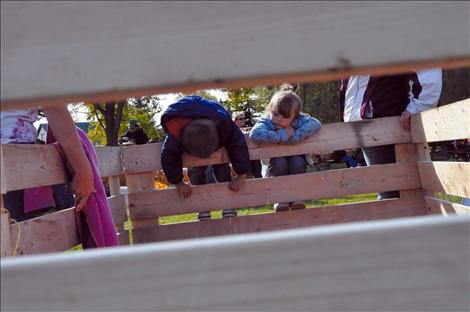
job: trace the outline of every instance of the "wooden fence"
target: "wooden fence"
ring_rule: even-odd
[[[401,130],[398,117],[393,117],[348,123],[327,124],[313,137],[301,144],[287,146],[278,144],[258,145],[247,138],[251,159],[314,153],[330,153],[336,150],[395,144],[397,163],[308,173],[297,175],[247,180],[244,188],[236,193],[229,191],[226,182],[213,185],[193,186],[193,193],[190,199],[181,199],[173,187],[163,190],[155,190],[155,171],[161,170],[160,157],[161,143],[124,147],[111,147],[97,148],[102,176],[108,177],[112,196],[108,199],[122,244],[129,243],[129,229],[124,229],[124,224],[127,220],[127,208],[134,228],[132,233],[133,243],[138,243],[282,229],[315,225],[424,215],[428,213],[453,213],[468,212],[468,207],[444,201],[434,196],[433,191],[464,197],[470,197],[470,164],[465,162],[431,162],[425,146],[429,142],[470,137],[469,129],[461,126],[469,119],[470,99],[419,114],[413,117],[411,133]],[[30,145],[2,145],[3,174],[2,192],[36,186],[64,183],[63,165],[56,150],[52,146]],[[261,206],[274,203],[339,197],[349,195],[388,191],[401,190],[400,199],[394,199],[337,205],[305,210],[276,213],[266,213],[227,219],[215,219],[204,222],[192,222],[162,225],[158,224],[158,217],[203,211]],[[74,224],[73,208],[19,223],[21,233],[18,254],[30,254],[66,250],[78,244],[78,239]],[[212,155],[210,159],[198,159],[185,154],[184,165],[189,166],[220,163],[228,161],[227,151],[221,149]],[[9,241],[2,240],[4,254],[11,254],[18,236],[18,228],[14,223],[10,228],[11,237]],[[119,194],[119,178],[120,174],[125,174],[129,194]],[[461,116],[454,126],[439,121],[453,116]],[[448,127],[455,127],[455,131],[449,131]]]
[[[411,133],[402,131],[396,118],[324,125],[319,133],[304,143],[292,146],[258,145],[248,141],[251,159],[256,159],[391,144],[396,144],[396,164],[317,172],[294,176],[249,180],[241,193],[231,193],[225,184],[196,186],[190,200],[180,200],[174,189],[154,190],[154,172],[160,168],[160,144],[98,149],[102,177],[108,177],[112,196],[108,198],[122,244],[129,242],[129,231],[123,226],[128,217],[132,220],[134,245],[73,253],[57,253],[78,244],[71,209],[19,223],[21,236],[1,213],[1,310],[231,310],[456,311],[469,310],[470,219],[468,207],[439,199],[438,192],[470,198],[469,162],[431,162],[427,143],[470,137],[469,99],[413,116]],[[387,74],[437,66],[446,68],[469,66],[469,2],[269,2],[198,2],[115,2],[103,3],[1,2],[2,40],[1,109],[43,105],[63,105],[68,102],[117,100],[134,96],[199,89],[335,79],[353,74]],[[52,146],[1,145],[1,192],[64,182],[63,166]],[[400,189],[400,198],[310,209],[168,225],[157,224],[157,218],[173,214],[270,204],[280,201],[321,198]],[[209,161],[186,157],[185,166],[227,161],[226,153],[219,150]],[[125,174],[129,195],[119,193],[119,175]],[[18,255],[35,255],[10,258],[19,236]]]

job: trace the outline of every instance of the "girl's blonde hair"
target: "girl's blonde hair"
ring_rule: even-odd
[[[284,117],[289,119],[292,108],[294,108],[295,118],[299,116],[302,108],[302,102],[299,96],[293,91],[293,87],[289,84],[283,84],[280,88],[272,97],[269,103],[266,108],[266,112],[271,113],[269,112],[276,111]]]

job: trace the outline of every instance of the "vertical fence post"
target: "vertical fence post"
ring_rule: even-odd
[[[108,179],[110,194],[112,196],[119,195],[120,193],[120,176],[109,176]]]
[[[128,194],[132,193],[148,191],[155,191],[155,186],[154,171],[151,172],[147,172],[136,174],[126,174],[126,179],[128,190]],[[158,224],[158,219],[148,219],[144,220],[132,220],[132,225],[134,229],[148,225],[154,224]]]
[[[1,258],[12,256],[12,251],[11,240],[9,218],[7,211],[4,209],[3,200],[3,196],[4,195],[0,194],[0,247],[0,254]]]
[[[404,162],[417,162],[417,153],[415,144],[408,143],[406,144],[395,144],[395,155],[397,163]],[[400,190],[400,198],[405,199],[419,199],[422,203],[424,208],[424,194],[422,189],[416,189],[414,190]]]

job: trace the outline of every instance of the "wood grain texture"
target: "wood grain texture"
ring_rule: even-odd
[[[125,193],[120,195],[112,196],[107,198],[109,206],[110,206],[111,213],[116,226],[120,226],[121,225],[127,221],[126,201],[126,197]]]
[[[411,123],[411,128],[412,142],[415,143],[433,142],[460,139],[465,139],[470,138],[470,98],[462,101],[440,107],[417,114],[412,116]]]
[[[444,215],[455,214],[467,214],[470,218],[470,207],[463,205],[443,200],[434,197],[428,196],[424,197],[426,208],[430,214],[440,214]]]
[[[21,228],[20,242],[17,255],[25,255],[56,252],[62,252],[80,244],[76,228],[75,217],[75,208],[70,208],[28,220],[19,223]],[[120,225],[127,221],[127,216],[125,202],[125,195],[110,197],[108,199],[113,219],[116,225]],[[16,224],[10,225],[11,241],[16,242],[18,235],[18,229]]]
[[[1,212],[0,210],[0,258],[2,258],[12,256],[13,252],[12,246],[16,246],[12,243],[10,232],[9,220],[9,216],[6,211],[2,210]],[[3,208],[3,204],[1,203],[0,207]],[[2,197],[1,193],[0,197]]]
[[[466,162],[441,162],[419,161],[418,164],[418,169],[423,189],[435,192],[442,192],[444,193],[462,197],[470,197],[470,163]]]
[[[175,188],[150,192],[142,192],[128,195],[129,208],[131,219],[146,219],[155,217],[193,212],[216,210],[230,208],[241,208],[272,204],[278,202],[290,202],[296,200],[305,200],[336,197],[380,191],[415,189],[420,187],[416,163],[409,163],[380,165],[348,169],[343,169],[260,179],[252,179],[246,180],[244,188],[238,192],[229,191],[227,183],[193,186],[192,194],[190,198],[186,200],[180,198]]]
[[[154,226],[148,226],[133,230],[133,240],[135,244],[143,243],[181,239],[197,238],[223,235],[280,230],[318,225],[387,219],[426,215],[426,210],[421,199],[406,200],[398,199],[338,205],[275,213],[268,213],[225,219],[219,219]]]
[[[25,255],[45,253],[62,252],[80,244],[76,228],[75,217],[75,211],[73,207],[69,209],[20,222],[21,232],[19,246],[17,251],[17,255]],[[16,242],[19,234],[16,225],[11,225],[10,229],[12,240]]]
[[[250,140],[247,134],[245,138],[248,146],[251,159],[258,159],[311,153],[320,154],[330,153],[336,150],[375,146],[391,144],[408,143],[411,141],[410,133],[401,129],[399,123],[399,117],[390,117],[377,119],[346,123],[335,123],[323,125],[321,129],[314,136],[299,144],[292,145],[268,144],[258,144]],[[125,173],[137,173],[157,170],[161,170],[161,153],[162,143],[138,145],[126,147],[122,149],[122,160]],[[225,149],[218,150],[208,159],[203,159],[187,155],[183,155],[183,166],[198,166],[219,163],[227,163],[229,159]]]
[[[155,311],[403,311],[465,311],[469,305],[469,275],[470,247],[468,243],[470,224],[468,218],[457,216],[424,216],[397,220],[377,221],[299,229],[152,244],[87,251],[82,253],[28,257],[2,261],[1,266],[2,285],[1,310],[33,310]]]
[[[66,176],[64,164],[55,147],[50,145],[30,144],[2,144],[2,165],[0,174],[2,178],[1,193],[12,190],[24,189],[32,187],[59,184],[66,182],[70,178]],[[123,173],[119,148],[113,147],[95,147],[99,161],[100,173],[102,177],[117,175]]]
[[[2,192],[13,190],[25,189],[32,187],[58,184],[66,182],[68,178],[65,172],[65,166],[55,147],[50,145],[20,144],[2,144],[3,164],[2,173],[3,187]]]
[[[95,149],[99,163],[101,177],[105,177],[118,176],[123,173],[121,160],[121,156],[120,147],[114,146],[107,146],[105,147],[95,146]]]
[[[468,37],[469,3],[460,1],[430,2],[423,6],[420,1],[375,3],[365,2],[201,2],[33,2],[29,3],[1,1],[2,32],[1,43],[2,109],[23,105],[63,105],[70,102],[115,100],[144,95],[212,88],[250,86],[265,83],[272,84],[287,81],[311,81],[317,79],[334,79],[354,73],[391,73],[426,67],[445,66],[464,66],[470,64]]]

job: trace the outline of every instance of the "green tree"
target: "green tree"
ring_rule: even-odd
[[[465,68],[449,69],[443,70],[443,83],[442,90],[439,102],[439,106],[445,105],[459,101],[465,99],[470,98],[470,66]]]
[[[252,108],[254,91],[253,88],[242,88],[229,90],[227,92],[228,99],[222,103],[227,110],[231,113],[238,111],[246,111],[251,108]]]
[[[112,146],[118,145],[118,140],[127,130],[128,121],[135,118],[150,138],[155,141],[162,140],[164,135],[162,130],[156,128],[154,118],[162,109],[158,96],[147,96],[139,98],[131,98],[125,101],[101,103],[93,103],[88,105],[88,119],[90,122],[90,127],[89,136],[93,143],[98,144]]]
[[[90,126],[89,137],[93,143],[111,146],[118,146],[118,136],[123,115],[124,106],[128,103],[125,101],[121,101],[117,102],[95,103],[87,104],[88,110],[87,118],[90,122]]]
[[[336,122],[340,121],[339,116],[338,101],[340,80],[333,81],[318,83],[305,83],[297,85],[296,91],[303,103],[303,112],[305,112],[320,120],[323,124]]]

